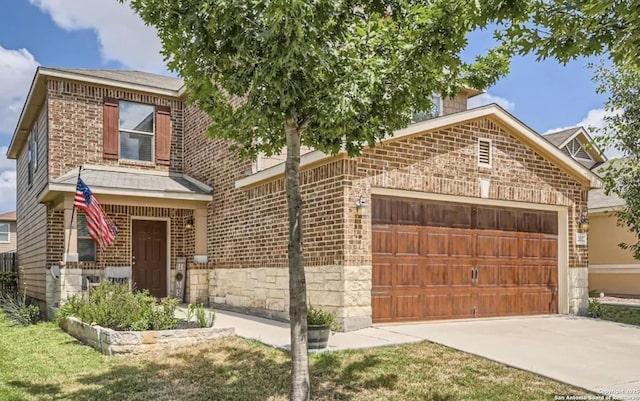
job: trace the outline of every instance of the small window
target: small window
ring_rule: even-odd
[[[491,144],[491,140],[485,139],[478,139],[478,165],[481,167],[491,167],[492,163]]]
[[[8,223],[0,223],[0,243],[9,243],[10,241],[10,224]]]
[[[155,142],[155,110],[154,106],[143,104],[124,101],[119,101],[119,108],[120,155],[121,159],[152,162],[154,160]]]
[[[431,100],[433,105],[431,110],[427,111],[422,111],[414,112],[412,116],[412,123],[416,123],[425,121],[442,115],[442,100],[441,96],[437,95],[433,95]]]
[[[77,245],[79,261],[86,262],[96,262],[96,245],[94,241],[90,238],[85,214],[81,212],[78,212],[77,219]]]
[[[36,121],[32,130],[32,162],[33,166],[32,170],[35,172],[37,170],[38,166],[38,125]]]
[[[27,182],[29,187],[31,187],[33,180],[33,156],[32,145],[32,141],[28,141],[27,158]]]

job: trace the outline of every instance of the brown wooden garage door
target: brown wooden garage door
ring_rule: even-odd
[[[557,265],[558,239],[557,214],[552,212],[386,197],[374,197],[372,201],[372,250],[373,254],[372,287],[373,322],[386,322],[557,313]]]

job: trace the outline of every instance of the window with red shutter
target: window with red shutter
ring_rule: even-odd
[[[118,100],[113,98],[105,97],[103,107],[103,151],[105,159],[113,159],[117,160],[119,156],[119,143],[118,139],[119,135],[119,113]]]
[[[119,101],[119,126],[120,146],[119,151],[120,159],[150,162],[154,162],[155,134],[156,127],[155,114],[155,108],[151,105],[125,101]]]
[[[158,106],[156,109],[156,164],[169,165],[170,163],[171,133],[171,127],[170,108]]]

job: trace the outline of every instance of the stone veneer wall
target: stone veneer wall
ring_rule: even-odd
[[[588,268],[569,268],[569,313],[576,315],[583,315],[586,313],[588,305],[588,295],[589,291],[588,286]]]
[[[233,328],[201,328],[174,330],[142,331],[116,331],[99,326],[88,325],[75,318],[71,317],[66,319],[61,323],[61,327],[68,333],[82,342],[107,355],[130,354],[138,354],[189,346],[219,338],[233,335],[235,331]]]
[[[209,304],[209,290],[210,284],[209,269],[203,268],[202,264],[190,263],[187,272],[187,278],[185,292],[185,298],[188,303],[199,304]]]
[[[289,282],[288,269],[276,268],[250,268],[246,269],[216,269],[210,273],[210,303],[219,307],[230,306],[234,309],[243,309],[248,312],[261,313],[267,316],[285,320],[289,317],[289,304],[288,288]],[[369,266],[314,266],[305,268],[309,305],[318,306],[335,314],[343,330],[348,331],[371,326],[371,303],[370,299],[371,277]]]

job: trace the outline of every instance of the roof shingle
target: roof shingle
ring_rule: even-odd
[[[48,67],[47,69],[87,76],[90,77],[106,79],[125,83],[141,85],[161,89],[176,91],[180,90],[184,85],[184,81],[179,78],[139,71],[127,70],[82,69],[72,68],[52,68]]]
[[[117,171],[97,169],[89,167],[82,170],[81,177],[86,184],[92,188],[104,188],[122,190],[131,190],[165,192],[206,195],[211,193],[211,189],[191,178],[187,178],[183,175],[160,175],[141,172]],[[75,186],[77,179],[77,169],[74,170],[57,179],[53,180],[54,183],[71,185]]]
[[[553,144],[558,147],[579,130],[582,128],[580,127],[573,127],[559,131],[558,131],[543,135],[543,137]]]

